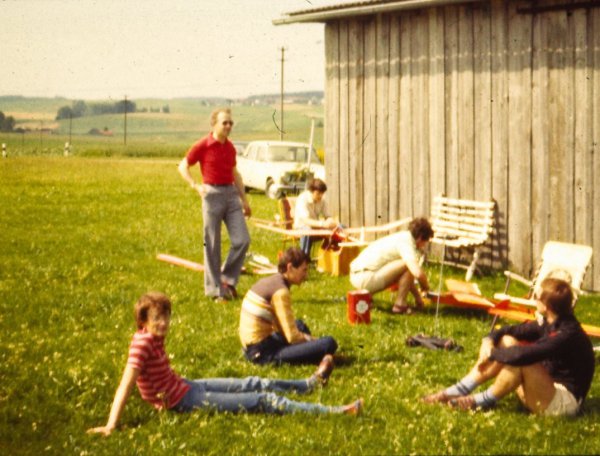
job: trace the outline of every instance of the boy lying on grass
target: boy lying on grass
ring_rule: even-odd
[[[534,294],[537,301],[537,313],[543,317],[543,322],[533,321],[517,325],[506,326],[491,332],[482,342],[478,360],[468,375],[451,387],[422,398],[425,403],[448,403],[452,406],[463,410],[492,408],[497,401],[512,391],[516,391],[520,399],[527,409],[535,414],[553,416],[572,416],[578,413],[591,385],[595,366],[592,344],[573,314],[573,294],[568,282],[555,278],[546,278]],[[478,386],[493,378],[495,382],[486,390],[476,394],[471,394]]]
[[[358,414],[363,406],[362,398],[348,405],[334,406],[327,406],[315,403],[297,402],[275,394],[273,392],[293,391],[299,393],[308,393],[317,385],[326,383],[333,368],[333,357],[325,358],[312,376],[301,380],[275,380],[256,377],[187,380],[175,374],[171,367],[163,344],[169,329],[171,310],[171,303],[167,296],[155,291],[142,296],[135,305],[135,315],[138,329],[134,335],[129,350],[129,357],[119,386],[115,395],[106,425],[89,429],[87,433],[98,433],[108,436],[116,428],[132,389],[136,383],[143,399],[158,409],[166,409],[178,412],[189,412],[195,409],[210,409],[218,411],[239,412],[259,412],[277,414],[304,412],[319,414],[332,413]]]

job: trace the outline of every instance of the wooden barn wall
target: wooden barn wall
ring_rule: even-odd
[[[351,225],[373,225],[408,216],[428,215],[433,195],[444,193],[451,197],[485,200],[494,199],[497,204],[497,231],[484,259],[487,264],[497,268],[508,267],[528,276],[532,273],[547,239],[592,245],[595,253],[585,286],[600,291],[600,169],[600,7],[522,15],[516,8],[531,4],[496,0],[489,3],[428,9],[332,22],[326,25],[326,116],[325,152],[330,204],[343,223]]]

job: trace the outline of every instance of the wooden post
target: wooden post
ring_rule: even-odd
[[[126,147],[127,143],[127,95],[125,95],[124,100],[124,144]]]

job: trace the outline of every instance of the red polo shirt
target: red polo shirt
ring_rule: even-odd
[[[210,134],[193,145],[189,150],[187,154],[187,163],[191,166],[199,162],[202,176],[204,183],[212,185],[225,185],[234,183],[234,179],[233,170],[236,165],[236,153],[235,148],[232,143],[228,140],[223,144],[218,141]]]

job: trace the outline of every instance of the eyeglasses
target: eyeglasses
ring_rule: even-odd
[[[223,121],[222,124],[223,126],[227,126],[228,125],[233,126],[234,124],[234,122],[232,121]]]

